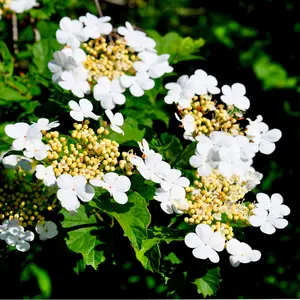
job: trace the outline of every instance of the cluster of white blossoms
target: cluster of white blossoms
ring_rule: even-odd
[[[184,138],[197,143],[195,153],[189,160],[191,166],[197,169],[194,182],[190,185],[184,185],[180,180],[176,181],[182,173],[172,175],[174,185],[173,189],[178,189],[175,195],[180,195],[179,190],[185,186],[184,201],[187,206],[179,213],[187,215],[184,220],[191,225],[196,224],[196,233],[189,233],[184,240],[188,247],[194,248],[193,255],[200,259],[209,259],[216,264],[219,260],[218,252],[226,248],[230,256],[230,262],[233,266],[259,260],[262,254],[257,250],[252,250],[250,246],[234,238],[233,225],[238,226],[249,226],[260,227],[261,231],[267,234],[273,234],[278,229],[285,228],[289,223],[283,218],[290,213],[290,209],[283,204],[283,197],[279,194],[273,194],[271,199],[265,194],[261,193],[257,194],[257,203],[244,203],[245,194],[250,191],[260,183],[263,176],[252,167],[253,159],[257,153],[270,154],[275,150],[275,144],[281,137],[281,131],[277,129],[269,129],[268,125],[262,121],[262,116],[258,116],[255,121],[248,119],[248,125],[241,121],[245,112],[250,106],[250,102],[246,95],[246,90],[244,84],[236,83],[231,86],[225,85],[220,89],[216,78],[202,70],[198,70],[191,76],[183,75],[175,82],[169,83],[165,86],[168,92],[164,99],[167,104],[176,104],[178,111],[175,115],[184,130]],[[155,198],[159,200],[164,198],[164,191],[158,190]],[[219,99],[215,98],[222,92]]]
[[[112,25],[108,22],[112,19],[106,16],[99,18],[87,12],[86,16],[82,16],[77,20],[72,20],[65,16],[60,22],[60,28],[56,34],[57,41],[66,46],[62,50],[54,53],[54,58],[49,64],[49,68],[53,75],[52,79],[60,85],[64,90],[69,90],[75,95],[81,98],[92,92],[95,99],[100,102],[101,106],[105,109],[111,110],[117,105],[121,105],[125,103],[126,99],[123,93],[128,87],[132,95],[139,97],[143,95],[145,90],[149,90],[153,88],[155,83],[153,79],[158,78],[165,74],[173,71],[173,69],[168,63],[169,54],[158,55],[155,49],[156,44],[154,40],[146,36],[144,32],[134,29],[130,23],[126,21],[126,27],[121,26],[117,29],[113,29]]]
[[[34,7],[39,6],[39,3],[35,0],[1,0],[0,3],[0,17],[6,12],[8,11],[17,13],[18,14],[23,13],[33,8]]]

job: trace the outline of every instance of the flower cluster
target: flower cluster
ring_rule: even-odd
[[[128,87],[132,95],[139,97],[143,95],[145,90],[151,90],[154,86],[154,79],[160,77],[166,73],[172,72],[173,68],[169,66],[168,62],[169,54],[157,55],[155,48],[156,43],[143,32],[139,30],[135,30],[129,22],[126,22],[126,27],[121,26],[117,29],[113,29],[112,25],[108,22],[112,19],[108,16],[99,18],[87,12],[86,16],[82,16],[77,20],[72,20],[65,16],[60,22],[60,28],[56,34],[57,41],[66,46],[60,51],[54,52],[54,58],[49,64],[49,68],[53,75],[52,79],[60,85],[64,90],[69,90],[76,96],[81,97],[92,92],[95,99],[100,102],[101,106],[105,109],[112,109],[117,105],[125,104],[126,99],[123,94]]]

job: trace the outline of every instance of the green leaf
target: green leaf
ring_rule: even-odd
[[[167,256],[164,257],[164,260],[168,261],[172,264],[178,265],[182,263],[182,261],[178,258],[174,252],[170,252]]]
[[[204,46],[205,42],[202,38],[194,40],[190,37],[186,37],[184,38],[175,32],[171,32],[162,37],[158,32],[152,30],[148,30],[147,32],[149,36],[153,38],[156,42],[156,48],[159,54],[170,54],[169,64],[175,64],[181,61],[185,61],[199,59],[204,59],[198,55],[193,55],[199,52],[200,48]]]
[[[148,238],[147,229],[151,220],[151,216],[147,206],[146,199],[136,192],[132,192],[128,197],[128,201],[125,205],[121,205],[113,201],[111,201],[110,197],[105,197],[108,195],[107,193],[103,194],[97,199],[88,203],[92,206],[96,207],[105,212],[116,219],[124,231],[124,235],[128,237],[130,241],[134,248],[140,249],[142,246],[142,241]]]
[[[124,130],[124,135],[111,131],[107,138],[115,141],[120,144],[127,146],[130,146],[137,147],[137,142],[142,140],[145,134],[146,130],[145,126],[139,124],[135,119],[131,118],[127,118],[125,121],[123,126],[122,127],[123,132]]]
[[[205,297],[214,295],[219,287],[219,284],[222,280],[220,275],[220,271],[219,267],[216,268],[208,270],[207,274],[204,277],[196,279],[194,282],[191,282],[196,285],[198,294],[201,294]]]
[[[185,149],[177,156],[175,166],[177,167],[186,168],[190,168],[189,159],[191,156],[195,154],[196,147],[197,143],[194,142],[187,145]]]
[[[104,228],[98,226],[96,222],[97,221],[95,215],[87,216],[85,208],[82,204],[75,215],[70,215],[70,213],[64,209],[61,211],[64,216],[64,220],[62,223],[62,227],[68,229],[68,238],[66,239],[66,243],[69,249],[76,253],[81,253],[85,264],[92,266],[96,270],[99,264],[105,262],[104,251],[99,249],[99,245],[104,244],[99,239],[97,235],[97,229]]]
[[[142,176],[138,174],[133,174],[135,175],[131,176],[131,190],[136,191],[148,201],[152,200],[155,194],[156,190],[156,188],[152,181],[145,180]]]
[[[14,70],[14,66],[13,57],[9,51],[6,45],[3,41],[0,41],[0,74],[5,75],[12,75]]]

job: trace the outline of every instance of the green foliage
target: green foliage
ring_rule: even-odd
[[[169,61],[172,65],[182,61],[186,61],[199,59],[203,59],[202,57],[195,54],[199,52],[200,48],[204,46],[205,42],[202,38],[195,40],[189,37],[182,38],[178,33],[174,32],[168,32],[165,36],[161,36],[158,32],[152,30],[148,30],[147,32],[149,36],[153,38],[156,42],[156,48],[159,54],[170,54],[170,58]]]
[[[8,49],[6,44],[2,41],[0,41],[0,74],[6,76],[10,76],[13,74],[14,68],[13,61],[13,57]]]
[[[64,216],[64,220],[62,223],[63,228],[67,229],[68,238],[66,238],[66,242],[69,249],[77,253],[81,254],[83,258],[83,262],[80,262],[80,266],[76,266],[77,270],[83,266],[88,265],[92,266],[95,269],[97,269],[98,265],[105,262],[104,251],[98,249],[102,243],[100,239],[97,234],[97,229],[101,228],[97,224],[95,215],[87,216],[84,206],[82,204],[75,215],[71,215],[69,212],[63,209],[62,213]]]
[[[223,280],[221,280],[220,271],[219,267],[216,268],[208,270],[206,275],[204,277],[196,279],[193,283],[197,287],[197,291],[198,293],[203,295],[204,299],[205,297],[214,295],[219,287],[219,283]]]

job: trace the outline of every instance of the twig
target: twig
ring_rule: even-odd
[[[12,28],[13,42],[14,52],[15,54],[19,53],[18,44],[17,46],[18,38],[18,28],[17,17],[16,13],[13,13],[12,16]]]
[[[34,18],[30,18],[31,26],[32,24],[32,29],[34,33],[35,39],[36,42],[40,41],[41,37],[39,30],[36,28],[35,20]]]
[[[95,0],[95,3],[97,8],[98,14],[101,16],[99,17],[103,17],[103,13],[100,5],[100,0]],[[111,34],[109,34],[108,37],[110,42],[114,42],[113,41]]]

